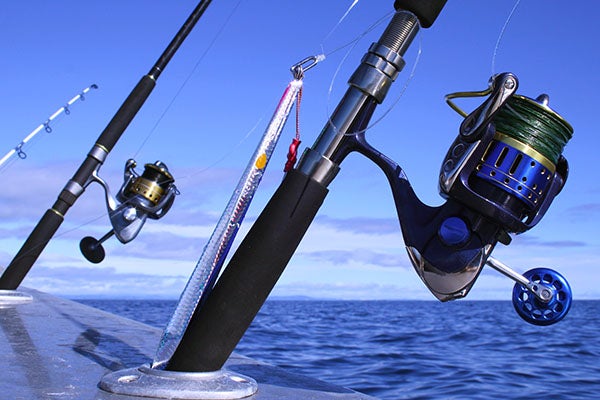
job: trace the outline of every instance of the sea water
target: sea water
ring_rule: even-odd
[[[445,303],[430,301],[368,301],[268,300],[236,349],[241,354],[279,366],[289,371],[323,380],[383,399],[585,399],[600,398],[600,301],[574,301],[571,311],[564,320],[552,326],[538,327],[521,321],[508,301],[460,301]],[[176,301],[144,300],[79,300],[84,303],[161,328],[165,326],[175,306]]]

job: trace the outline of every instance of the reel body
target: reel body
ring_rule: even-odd
[[[112,229],[99,240],[89,236],[84,238],[80,243],[80,249],[88,261],[99,264],[104,258],[105,254],[101,243],[114,235],[122,243],[127,243],[136,237],[148,218],[153,219],[160,219],[169,211],[178,192],[173,177],[164,163],[158,161],[153,164],[145,164],[144,171],[141,176],[135,171],[136,163],[132,158],[126,162],[124,174],[124,182],[114,199],[111,194],[107,184],[98,176],[97,171],[93,175],[93,181],[100,183],[105,190],[107,207]]]
[[[451,146],[442,163],[439,182],[440,194],[451,202],[458,202],[465,208],[452,218],[462,220],[463,224],[455,222],[452,226],[466,236],[473,235],[483,239],[480,254],[484,261],[478,268],[482,268],[491,250],[498,241],[507,245],[511,242],[510,234],[523,233],[537,224],[545,214],[557,194],[562,190],[568,175],[568,162],[560,153],[573,131],[572,127],[548,106],[548,97],[544,94],[535,100],[515,94],[518,84],[517,77],[508,72],[494,77],[487,92],[474,92],[478,95],[489,93],[488,99],[462,122],[459,134]],[[444,280],[454,281],[454,293],[436,290],[438,298],[447,299],[465,296],[470,287],[459,287],[463,284],[457,277],[447,276],[454,272],[441,264],[436,272],[445,274]],[[428,283],[433,279],[427,277],[427,265],[415,265],[421,277]],[[460,243],[448,243],[448,233],[441,230],[437,234],[446,245],[461,247]],[[446,98],[467,96],[473,93],[459,93]],[[545,145],[544,141],[555,141],[554,147]],[[441,227],[448,224],[450,220],[443,220]],[[474,267],[473,262],[465,268]]]
[[[534,227],[544,215],[555,197],[562,189],[568,176],[568,163],[560,152],[573,132],[572,127],[548,106],[548,97],[543,95],[534,100],[516,94],[518,80],[513,74],[505,73],[492,77],[489,89],[481,92],[465,92],[447,96],[449,104],[465,117],[460,127],[459,134],[450,147],[442,163],[439,178],[439,192],[447,200],[443,205],[436,207],[427,206],[418,199],[401,167],[368,144],[362,131],[346,139],[344,155],[352,151],[358,151],[373,161],[383,170],[391,186],[404,239],[410,259],[417,273],[436,298],[445,301],[461,298],[467,295],[485,265],[490,265],[530,290],[530,300],[536,298],[537,309],[554,307],[552,297],[544,297],[544,293],[556,293],[551,284],[543,281],[535,286],[526,278],[493,259],[491,253],[498,242],[508,245],[511,241],[511,234],[520,234]],[[488,96],[486,100],[470,114],[465,113],[450,102],[452,97]],[[570,298],[570,290],[560,294]],[[547,320],[556,322],[563,317]],[[549,146],[545,140],[555,141]],[[563,304],[562,308],[567,311],[568,307]]]

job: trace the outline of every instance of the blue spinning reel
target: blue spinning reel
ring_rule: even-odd
[[[442,301],[466,296],[485,263],[516,281],[513,293],[513,304],[518,314],[528,322],[538,325],[548,325],[559,321],[569,312],[572,296],[571,288],[565,278],[557,272],[546,268],[533,269],[521,275],[490,256],[497,241],[507,245],[511,242],[510,234],[523,233],[537,224],[545,214],[554,198],[562,190],[568,175],[568,163],[561,153],[567,141],[572,137],[573,129],[568,123],[548,106],[548,95],[541,95],[535,100],[516,94],[518,80],[513,74],[505,73],[492,77],[489,89],[481,92],[465,92],[448,95],[446,99],[451,106],[465,117],[458,136],[452,144],[442,164],[439,181],[440,194],[449,201],[434,212],[419,210],[420,218],[427,216],[430,231],[416,235],[405,229],[405,237],[409,236],[409,253],[417,272],[432,292]],[[451,102],[454,97],[489,96],[482,105],[468,115]]]
[[[513,74],[505,73],[492,77],[489,89],[479,92],[464,92],[447,95],[448,103],[465,117],[461,125],[459,134],[452,144],[442,163],[439,181],[440,194],[447,200],[441,207],[426,206],[418,199],[401,167],[368,144],[363,133],[357,133],[346,145],[347,151],[358,151],[373,161],[383,170],[391,186],[406,246],[412,263],[417,273],[436,298],[445,301],[466,297],[486,263],[517,282],[513,292],[513,302],[518,314],[531,324],[550,325],[564,318],[570,307],[572,292],[566,280],[558,272],[548,269],[528,271],[523,276],[490,256],[498,241],[506,245],[511,243],[511,234],[523,233],[537,224],[545,214],[554,198],[565,184],[568,173],[568,163],[561,153],[564,146],[574,133],[572,127],[548,106],[548,96],[543,95],[534,100],[517,94],[518,80]],[[488,96],[484,102],[470,114],[466,114],[451,102],[454,97]]]
[[[80,243],[80,249],[85,258],[92,263],[100,263],[105,257],[105,252],[102,243],[114,234],[121,243],[127,243],[136,237],[148,218],[153,219],[160,219],[168,212],[174,202],[175,196],[179,193],[174,183],[174,179],[165,164],[159,161],[153,164],[145,164],[144,171],[141,176],[135,171],[136,163],[132,158],[126,162],[124,173],[124,183],[117,194],[116,199],[111,196],[108,184],[98,176],[97,169],[93,174],[91,180],[99,183],[105,190],[107,207],[112,229],[100,239],[96,239],[90,236],[84,237]]]
[[[442,165],[439,184],[441,194],[447,198],[453,198],[484,215],[499,228],[497,239],[504,244],[510,244],[510,233],[522,233],[536,225],[542,218],[556,195],[562,190],[568,175],[568,163],[561,153],[568,140],[572,137],[573,129],[565,120],[548,106],[549,99],[547,95],[541,95],[535,100],[515,94],[519,82],[513,74],[500,74],[492,79],[488,91],[455,93],[446,97],[448,103],[465,117],[459,135],[452,145]],[[492,257],[488,257],[485,263],[517,282],[513,290],[513,304],[518,314],[528,322],[538,325],[549,325],[561,320],[569,311],[572,299],[572,291],[566,279],[556,271],[545,268],[537,268],[520,275]],[[470,115],[465,114],[451,102],[451,98],[476,96],[489,95],[488,99]],[[439,233],[443,240],[452,242],[456,233],[465,235],[468,230],[459,223],[446,220]]]

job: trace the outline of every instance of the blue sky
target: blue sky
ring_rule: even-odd
[[[181,193],[169,214],[161,221],[149,221],[136,240],[124,246],[114,238],[105,243],[107,258],[99,265],[91,265],[79,254],[78,241],[85,235],[101,236],[110,229],[101,189],[93,184],[70,211],[60,229],[25,280],[23,285],[65,296],[178,297],[291,76],[288,67],[307,56],[323,52],[327,59],[306,74],[301,115],[302,149],[312,144],[345,90],[347,80],[371,42],[379,37],[387,21],[365,34],[368,28],[392,11],[393,0],[360,0],[340,26],[335,26],[352,1],[231,1],[215,1],[160,78],[149,100],[109,156],[100,173],[115,191],[121,186],[123,163],[132,156],[140,165],[160,159],[170,167]],[[434,206],[443,203],[437,192],[437,176],[441,160],[458,131],[461,118],[444,103],[445,93],[484,89],[492,73],[511,71],[520,79],[519,93],[531,97],[548,92],[551,105],[575,127],[575,134],[564,153],[571,167],[567,184],[540,225],[495,250],[494,256],[521,272],[537,266],[556,268],[569,279],[576,299],[600,298],[600,262],[598,226],[600,219],[600,181],[595,177],[600,141],[597,134],[598,50],[600,3],[581,0],[567,9],[561,1],[522,0],[503,35],[492,67],[496,43],[514,1],[450,1],[432,28],[422,30],[406,57],[407,65],[375,119],[394,106],[367,134],[370,142],[404,168],[421,200]],[[2,155],[75,94],[94,82],[100,87],[55,121],[52,134],[41,132],[27,149],[27,160],[16,159],[0,172],[0,266],[8,264],[42,214],[53,202],[133,86],[148,71],[194,7],[195,1],[151,1],[53,2],[27,1],[5,3],[0,14],[3,54],[0,63],[0,109],[2,113],[0,147]],[[345,161],[320,212],[272,294],[358,299],[434,299],[412,269],[404,248],[389,188],[383,175],[368,160],[354,154]],[[289,122],[237,239],[241,239],[281,180],[287,147],[293,135],[293,119]],[[472,299],[509,299],[513,283],[487,267],[468,297]],[[336,49],[360,37],[352,51]],[[464,109],[475,108],[477,102],[463,102]],[[421,55],[409,80],[420,47]]]

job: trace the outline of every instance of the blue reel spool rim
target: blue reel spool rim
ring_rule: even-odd
[[[519,283],[515,284],[513,291],[513,305],[517,313],[526,321],[532,324],[545,326],[553,324],[563,319],[569,311],[572,301],[572,293],[570,285],[564,277],[556,271],[546,268],[535,268],[524,273],[523,276],[535,283],[543,284],[551,287],[555,290],[555,294],[549,302],[545,303],[537,299],[535,295],[529,291],[526,287]]]

